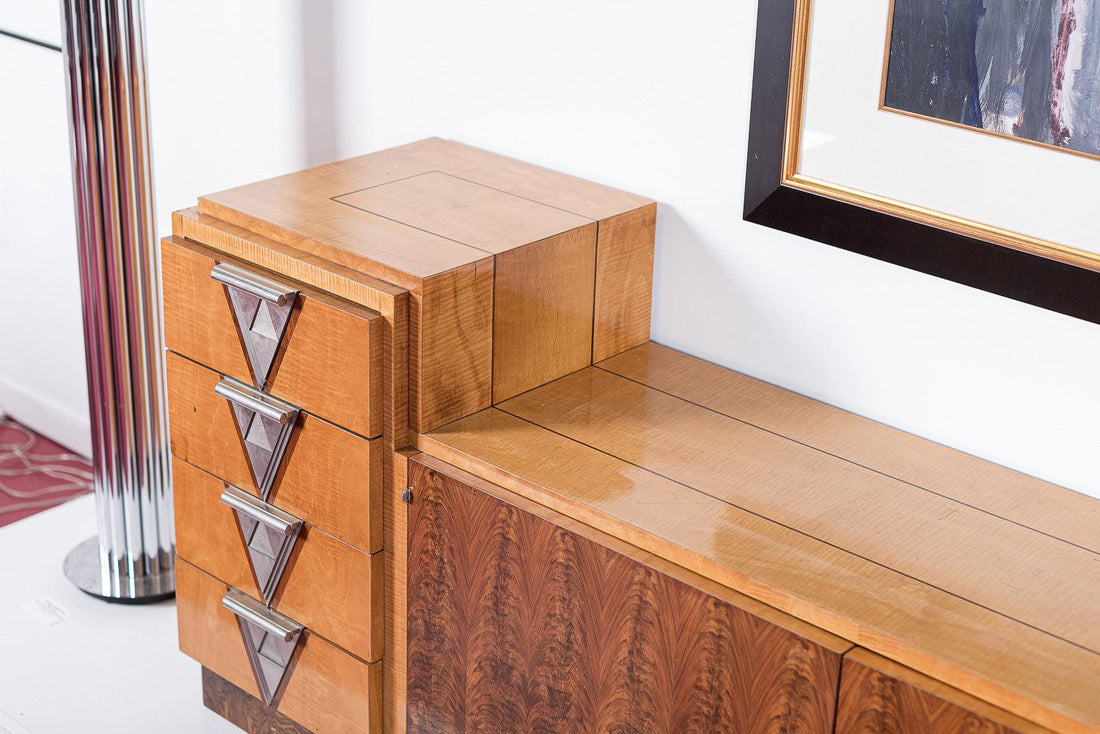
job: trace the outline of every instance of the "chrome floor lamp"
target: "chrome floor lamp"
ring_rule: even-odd
[[[66,558],[64,572],[82,591],[112,601],[137,603],[163,599],[174,594],[173,562],[174,536],[159,293],[159,260],[154,221],[145,66],[144,21],[142,0],[61,0],[65,63],[89,393],[98,535],[78,545]]]

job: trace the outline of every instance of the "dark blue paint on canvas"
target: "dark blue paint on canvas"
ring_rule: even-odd
[[[1100,0],[894,0],[885,99],[887,107],[1094,154],[1100,155]]]

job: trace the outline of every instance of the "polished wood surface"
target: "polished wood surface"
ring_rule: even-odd
[[[288,679],[276,706],[277,710],[304,727],[320,734],[327,732],[381,732],[381,664],[360,661],[307,629],[299,643],[297,657],[287,672]],[[176,587],[180,650],[254,698],[259,695],[236,618],[221,602],[228,588],[224,583],[182,560],[176,559]]]
[[[282,467],[268,498],[271,504],[368,553],[380,550],[382,542],[382,443],[379,439],[367,440],[307,413],[301,413],[298,418],[282,461]],[[173,455],[216,476],[237,487],[253,493],[257,492],[229,402],[213,392],[220,378],[218,374],[178,355],[169,352],[167,359],[169,414]]]
[[[860,465],[1069,542],[1100,552],[1100,501],[887,426],[654,343],[648,343],[599,364],[601,368],[758,427],[773,432]]]
[[[366,661],[382,659],[384,643],[383,628],[383,551],[369,555],[307,524],[300,532],[271,607]],[[221,502],[220,497],[226,485],[223,481],[178,459],[172,461],[177,552],[180,557],[255,598],[261,598],[233,509]]]
[[[508,504],[462,481],[463,475],[437,462],[410,461],[410,482],[414,493],[410,511],[408,722],[411,731],[486,731],[831,732],[841,653],[779,627],[582,536]]]
[[[599,361],[649,341],[650,333],[650,318],[653,281],[654,243],[656,226],[656,204],[651,204],[610,218],[600,222],[595,289],[593,348],[592,360]]]
[[[251,266],[244,267],[300,290],[264,391],[368,438],[382,433],[382,337],[383,319],[377,313]],[[241,265],[241,261],[177,238],[162,240],[162,280],[166,348],[248,384],[254,384],[225,288],[209,276],[215,264],[222,261]]]
[[[593,295],[596,253],[596,224],[592,224],[501,254],[496,257],[493,333],[493,403],[500,401],[592,363]]]
[[[690,403],[598,368],[591,368],[418,438],[419,448],[536,501],[790,613],[1041,725],[1070,732],[1100,729],[1100,676],[1096,620],[1100,617],[1095,576],[1100,565],[1090,550],[805,445],[733,420],[716,409]]]
[[[408,461],[415,451],[406,449],[395,453],[392,458],[393,473],[386,502],[385,606],[384,709],[384,723],[386,734],[403,734],[406,730],[407,648],[407,609],[408,505],[402,496],[408,485]]]
[[[594,223],[593,220],[437,171],[434,171],[335,197],[336,201],[470,246],[491,254],[496,254]]]
[[[1100,648],[1100,555],[1067,542],[869,469],[599,369],[576,373],[498,406],[504,411],[775,522],[956,597],[997,612],[1011,620],[1095,652]]]
[[[844,656],[841,678],[835,734],[1043,734],[1047,730],[991,706],[977,699],[858,647]]]
[[[430,173],[457,178],[590,220],[603,220],[653,203],[643,198],[449,141],[431,139],[205,196],[199,200],[199,212],[335,262],[376,276],[411,289],[422,279],[480,259],[483,252],[470,244],[420,229],[412,222],[395,221],[337,200],[357,192]],[[426,212],[399,212],[404,216],[439,216],[438,212],[456,211],[456,207],[442,202]],[[467,232],[480,239],[482,228],[466,227],[446,230],[452,234]],[[448,196],[467,195],[468,189],[446,191]],[[397,213],[393,203],[386,201],[387,211]],[[525,219],[520,226],[531,226]]]
[[[202,677],[203,702],[206,707],[245,731],[269,734],[311,734],[310,731],[241,689],[203,666]]]
[[[409,331],[409,421],[412,431],[426,431],[490,405],[493,355],[493,296],[494,260],[486,258],[425,280],[422,288],[413,292]]]

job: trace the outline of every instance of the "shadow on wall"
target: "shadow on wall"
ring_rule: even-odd
[[[304,110],[303,108],[306,166],[312,166],[333,161],[337,158],[340,145],[337,120],[336,87],[335,8],[334,0],[301,0],[299,5],[301,30]]]

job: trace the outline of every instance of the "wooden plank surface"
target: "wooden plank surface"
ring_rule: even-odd
[[[336,197],[335,200],[352,207],[388,218],[492,254],[496,254],[594,223],[591,219],[436,171],[432,171],[386,184],[363,189]]]
[[[946,732],[974,734],[1047,734],[1047,730],[864,649],[856,648],[845,655],[841,677],[835,734],[940,734]]]
[[[409,666],[408,719],[413,730],[478,731],[598,731],[739,733],[782,731],[826,734],[831,731],[843,641],[831,639],[841,650],[829,649],[664,574],[608,547],[515,507],[471,485],[463,473],[438,462],[411,460],[409,481],[414,493],[409,522]]]
[[[496,256],[494,288],[492,391],[494,404],[592,363],[593,296],[597,229],[594,223]]]
[[[372,438],[382,432],[382,316],[370,310],[251,266],[244,267],[300,290],[266,386],[260,388],[269,393],[361,435]],[[162,279],[166,348],[248,384],[254,384],[225,288],[209,276],[217,261],[241,265],[241,261],[180,239],[162,240]]]
[[[1100,655],[1100,555],[1093,552],[887,476],[597,368],[576,373],[499,405],[499,409],[768,519],[997,613]]]
[[[593,361],[599,361],[649,341],[653,276],[654,248],[657,204],[651,204],[604,220],[599,223],[595,291],[593,347]]]
[[[1075,643],[1058,638],[798,530],[494,408],[419,437],[419,448],[551,508],[927,674],[1039,724],[1066,731],[1100,731],[1100,657]],[[767,456],[758,456],[755,464],[767,471]],[[671,437],[666,434],[652,440],[658,444]],[[681,424],[676,430],[690,431],[690,424]],[[696,438],[702,447],[709,439]]]
[[[412,289],[416,285],[401,278],[423,278],[474,261],[473,248],[336,201],[340,197],[373,187],[432,172],[458,178],[592,220],[603,220],[653,203],[648,199],[451,141],[433,138],[200,197],[199,212],[340,264],[365,271]]]
[[[370,554],[382,549],[382,440],[367,440],[309,414],[300,413],[267,501]],[[258,494],[229,402],[213,392],[220,375],[171,352],[166,358],[172,454],[243,490]]]
[[[319,636],[306,630],[298,646],[297,656],[287,671],[288,679],[276,706],[278,711],[308,729],[321,734],[325,732],[369,732],[377,734],[381,731],[381,663],[363,663]],[[228,588],[224,583],[178,558],[176,565],[177,608],[180,650],[251,696],[259,695],[235,615],[220,603]]]
[[[366,661],[380,660],[383,653],[383,552],[369,555],[307,524],[300,532],[271,606]],[[223,481],[178,459],[173,459],[174,516],[177,534],[177,552],[180,557],[257,599],[261,598],[233,509],[221,502],[220,497],[226,485]]]
[[[841,457],[853,462],[1094,551],[1100,551],[1100,501],[870,420],[651,342],[599,364],[599,367],[721,413]]]

